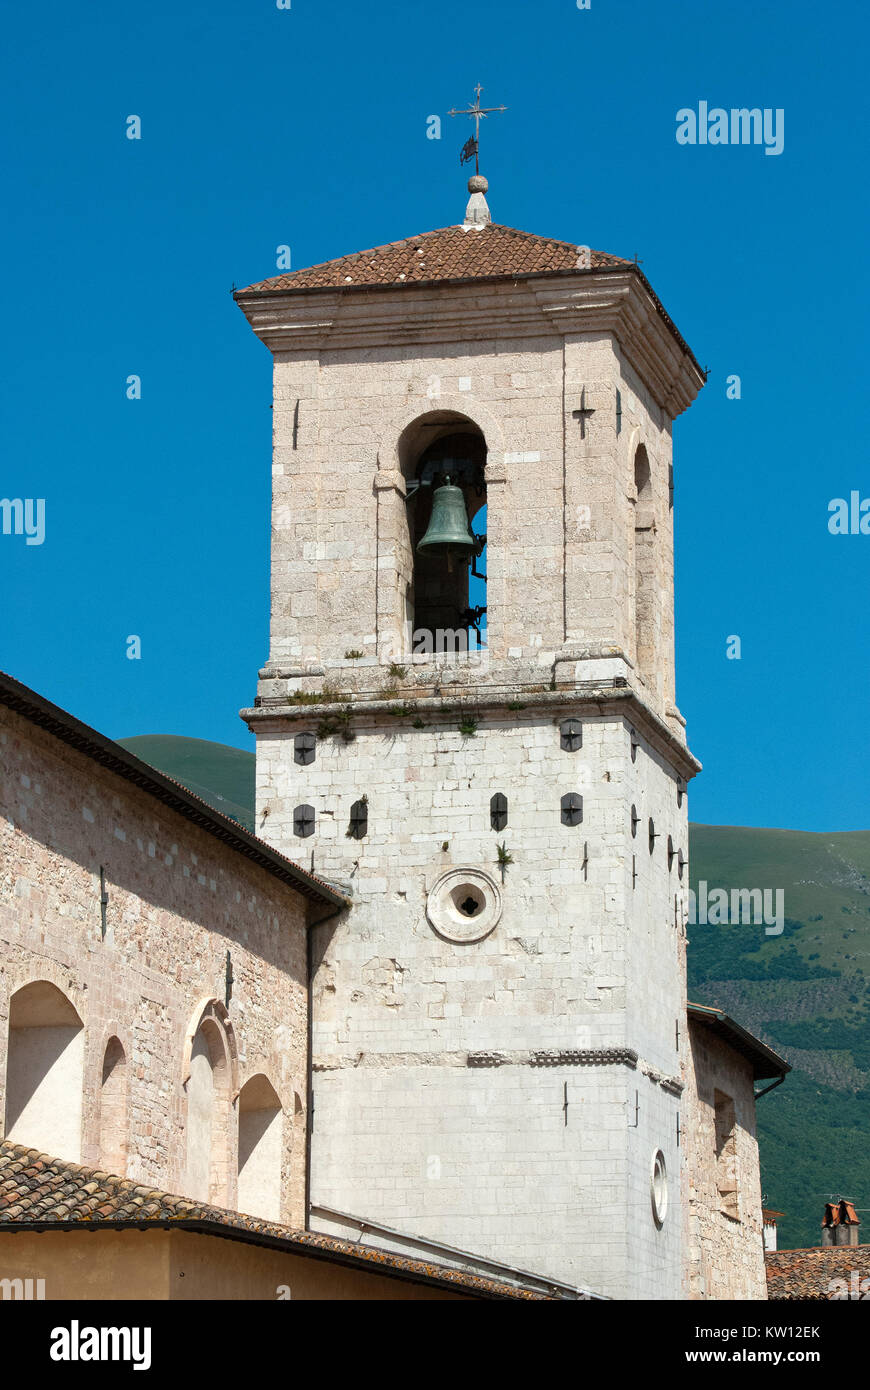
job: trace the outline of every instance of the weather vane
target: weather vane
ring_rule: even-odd
[[[475,133],[466,143],[461,153],[460,159],[461,163],[466,163],[474,156],[475,162],[475,172],[479,175],[479,138],[480,120],[486,118],[489,114],[505,112],[508,108],[504,106],[489,108],[481,108],[480,101],[482,86],[478,83],[475,89],[475,104],[464,110],[451,109],[448,113],[451,117],[459,115],[471,116],[475,122]]]

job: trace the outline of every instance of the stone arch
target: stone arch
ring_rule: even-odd
[[[74,1162],[81,1162],[85,1029],[81,1015],[66,993],[51,980],[39,978],[15,989],[9,999],[5,1112],[5,1138]]]
[[[101,1050],[102,1057],[100,1076],[99,1105],[99,1165],[104,1171],[121,1176],[127,1176],[128,1140],[129,1071],[127,1050],[121,1040],[116,1029],[112,1026]]]
[[[636,495],[633,470],[635,456],[638,448],[642,442],[640,428],[635,426],[632,430],[628,438],[627,445],[627,450],[628,470],[631,474],[631,480],[629,486],[629,490],[632,500],[636,500]]]
[[[478,429],[486,440],[488,449],[487,474],[491,469],[500,473],[503,466],[506,446],[503,429],[497,417],[486,407],[464,393],[444,393],[432,400],[428,407],[422,408],[419,399],[412,405],[406,402],[393,413],[381,434],[377,452],[377,465],[379,470],[395,474],[398,480],[402,474],[402,462],[400,444],[410,427],[420,420],[440,413],[468,421]]]
[[[234,1032],[225,1007],[218,999],[207,999],[198,1005],[186,1038],[183,1062],[183,1084],[187,1102],[184,1195],[217,1205],[227,1205],[231,1198],[230,1184],[232,1131],[231,1118],[233,1104],[237,1094],[238,1059]]]
[[[230,1070],[230,1082],[234,1099],[238,1092],[238,1049],[234,1028],[227,1009],[223,1002],[215,997],[203,997],[198,1003],[192,1014],[191,1023],[186,1034],[182,1068],[183,1086],[187,1084],[190,1074],[190,1064],[195,1036],[203,1021],[214,1020],[224,1036]]]
[[[246,1214],[277,1222],[281,1217],[281,1180],[283,1141],[283,1106],[276,1091],[264,1073],[257,1073],[247,1080],[239,1093],[238,1114],[238,1209]]]
[[[24,986],[37,982],[49,982],[68,998],[86,1027],[88,1023],[87,1000],[87,990],[79,986],[71,971],[49,959],[42,959],[38,963],[22,965],[18,970],[12,970],[8,977],[0,974],[0,1019],[6,1018],[12,996]]]

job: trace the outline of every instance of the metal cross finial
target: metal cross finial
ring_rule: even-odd
[[[473,152],[475,160],[475,172],[479,175],[479,136],[480,120],[494,113],[502,113],[509,109],[504,106],[489,108],[482,108],[480,104],[480,98],[483,88],[479,82],[475,89],[475,104],[464,110],[451,109],[448,113],[451,117],[465,115],[472,117],[475,122],[475,134],[473,143],[474,147],[467,157]]]

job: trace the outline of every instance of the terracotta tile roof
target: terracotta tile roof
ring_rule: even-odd
[[[870,1245],[819,1247],[769,1252],[765,1256],[769,1299],[800,1299],[829,1300],[836,1293],[866,1297],[870,1292]]]
[[[293,1254],[328,1259],[366,1271],[443,1287],[449,1286],[467,1294],[496,1299],[548,1300],[549,1294],[411,1258],[315,1232],[300,1230],[212,1206],[50,1156],[8,1141],[0,1141],[0,1232],[5,1227],[81,1227],[89,1230],[155,1226],[188,1229],[282,1249]]]
[[[497,224],[490,224],[482,229],[465,230],[460,226],[450,226],[264,280],[237,292],[237,296],[257,293],[368,286],[382,286],[561,273],[578,269],[578,245],[540,236]],[[590,251],[590,268],[633,267],[634,263],[604,252]]]

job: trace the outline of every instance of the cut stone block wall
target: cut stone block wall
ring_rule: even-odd
[[[667,838],[687,849],[686,803],[677,804],[675,773],[625,718],[566,699],[559,709],[482,710],[473,735],[459,732],[461,712],[436,714],[421,730],[408,719],[351,718],[351,742],[339,736],[317,739],[314,762],[302,766],[294,760],[295,731],[307,727],[304,713],[293,725],[261,729],[258,741],[258,824],[285,853],[353,891],[355,905],[347,918],[315,931],[313,1203],[618,1297],[678,1296],[680,1284],[680,1156],[676,1140],[682,1074],[678,1025],[683,1015],[683,910],[685,884],[667,854]],[[456,885],[483,883],[483,929],[441,916],[438,883],[453,872]],[[650,1210],[650,1164],[661,1148],[670,1174],[670,1214],[659,1229]],[[560,721],[574,714],[582,722],[582,748],[561,748]],[[301,839],[294,834],[293,810],[299,803],[314,807],[315,833]],[[508,798],[508,826],[497,832],[490,826],[490,797],[501,790]],[[362,841],[349,836],[351,804],[367,797],[367,832]],[[574,791],[584,798],[581,824],[562,824],[561,797]],[[497,899],[500,916],[489,931],[486,913]],[[634,838],[630,805],[642,816]],[[514,862],[499,866],[499,844]]]
[[[487,627],[490,664],[526,661],[545,668],[565,648],[606,646],[626,657],[624,672],[666,718],[673,704],[673,540],[671,494],[671,420],[608,332],[560,333],[534,306],[540,329],[529,318],[515,336],[485,329],[496,291],[489,289],[471,297],[461,290],[415,293],[416,312],[443,312],[451,294],[470,316],[451,343],[374,344],[363,349],[321,347],[275,352],[272,541],[271,653],[259,693],[268,698],[296,688],[307,667],[359,690],[377,689],[380,665],[403,658],[404,576],[409,565],[406,489],[409,465],[401,441],[414,421],[446,414],[478,427],[487,442]],[[643,444],[652,470],[648,541],[648,660],[637,661],[635,453]],[[382,312],[401,334],[402,305],[385,299]],[[514,290],[518,312],[531,313],[526,290]],[[346,661],[346,651],[362,651],[363,661]]]

